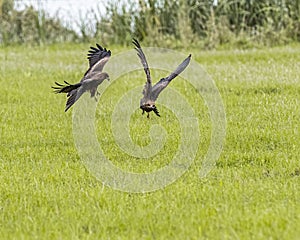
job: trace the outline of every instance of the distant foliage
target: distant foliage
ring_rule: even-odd
[[[201,45],[207,48],[213,48],[225,44],[247,46],[254,44],[271,45],[283,44],[290,41],[300,41],[300,0],[220,0],[216,1],[212,0],[178,0],[174,1],[166,0],[139,0],[137,4],[135,0],[129,0],[120,7],[120,3],[108,3],[107,16],[98,23],[99,26],[104,23],[111,28],[109,38],[115,43],[128,44],[128,35],[144,40],[150,44],[163,46],[174,45],[178,46],[187,45]],[[97,35],[105,35],[106,31],[98,29]],[[130,8],[126,7],[129,3]]]
[[[61,24],[60,20],[48,17],[44,11],[39,12],[35,10],[31,7],[29,7],[22,11],[18,11],[14,9],[14,5],[13,0],[0,0],[1,11],[0,12],[0,44],[6,45],[10,44],[21,43],[34,44],[49,43],[62,42],[74,40],[78,38],[77,34],[73,30],[69,30]]]
[[[215,0],[146,0],[108,1],[104,6],[102,2],[87,14],[93,17],[93,23],[87,18],[83,18],[79,24],[80,35],[62,25],[59,19],[53,19],[48,17],[45,12],[38,12],[32,8],[28,8],[21,12],[14,10],[13,0],[0,0],[1,9],[0,16],[0,43],[8,44],[16,42],[21,43],[42,43],[68,41],[89,41],[93,39],[100,40],[106,44],[118,44],[125,45],[130,44],[131,38],[135,37],[152,45],[179,47],[188,45],[201,46],[207,48],[215,48],[226,44],[230,45],[246,47],[256,44],[267,45],[277,45],[300,40],[300,0]],[[105,7],[105,14],[99,9]]]

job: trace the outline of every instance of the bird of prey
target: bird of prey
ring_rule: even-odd
[[[133,43],[137,52],[138,57],[139,57],[144,69],[144,71],[146,75],[146,82],[142,94],[143,92],[143,97],[140,101],[140,108],[141,108],[143,112],[141,113],[147,112],[147,118],[149,118],[149,114],[152,110],[157,116],[161,117],[155,105],[155,102],[159,95],[175,77],[179,75],[187,67],[189,63],[191,58],[191,54],[178,66],[174,72],[173,72],[168,76],[164,78],[161,78],[159,82],[158,82],[153,86],[152,87],[152,82],[148,65],[146,58],[143,52],[139,43],[136,39],[133,39]]]
[[[102,72],[104,66],[108,61],[111,55],[111,51],[106,49],[102,47],[98,44],[96,44],[97,48],[95,47],[91,47],[88,53],[89,67],[80,82],[75,84],[71,84],[65,81],[64,80],[65,85],[55,82],[56,86],[52,87],[55,93],[67,93],[67,97],[68,97],[66,105],[65,112],[80,98],[83,93],[89,91],[91,96],[97,101],[96,94],[99,95],[99,93],[97,90],[98,85],[102,83],[105,79],[109,80],[109,76],[106,72]]]

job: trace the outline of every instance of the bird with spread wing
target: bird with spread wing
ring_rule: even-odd
[[[161,78],[159,82],[157,82],[153,87],[152,85],[152,81],[151,79],[149,67],[145,56],[138,41],[135,39],[133,39],[133,43],[137,52],[138,57],[139,57],[144,69],[144,71],[146,75],[146,82],[142,93],[143,93],[144,97],[140,100],[140,107],[143,111],[142,114],[147,111],[147,116],[149,119],[149,114],[152,110],[157,116],[161,117],[155,105],[155,102],[159,95],[168,85],[172,80],[182,72],[183,72],[188,65],[191,59],[191,54],[178,66],[174,72],[173,72],[168,76],[164,78]]]
[[[99,92],[97,91],[98,85],[102,83],[105,79],[109,80],[109,76],[106,72],[102,72],[104,66],[108,61],[111,55],[111,51],[106,49],[102,47],[98,44],[96,44],[97,48],[95,47],[91,47],[88,53],[89,67],[80,82],[75,84],[71,84],[65,81],[64,80],[65,85],[55,82],[56,86],[52,87],[55,93],[67,93],[67,97],[68,97],[66,105],[65,112],[80,98],[82,94],[86,92],[90,92],[91,97],[94,97],[97,102],[96,94],[99,95]]]

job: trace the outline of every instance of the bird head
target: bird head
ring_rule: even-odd
[[[100,74],[100,78],[104,80],[107,79],[109,82],[110,78],[109,76],[108,73],[104,72],[103,72],[101,73]]]

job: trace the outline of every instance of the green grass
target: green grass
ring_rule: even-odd
[[[193,108],[200,101],[203,106],[195,107],[195,113],[199,118],[201,144],[194,164],[179,180],[163,189],[152,193],[138,194],[119,192],[105,186],[87,171],[76,150],[72,132],[72,113],[63,113],[66,97],[52,93],[50,87],[54,81],[78,81],[86,69],[85,55],[88,45],[58,45],[41,48],[12,47],[0,49],[1,88],[0,93],[0,225],[1,239],[298,239],[300,232],[300,179],[299,175],[300,137],[299,129],[300,115],[300,80],[299,76],[300,46],[296,45],[270,49],[238,51],[230,50],[207,52],[200,52],[196,49],[191,50],[195,59],[203,66],[216,82],[222,96],[227,118],[227,133],[223,151],[215,167],[206,178],[200,179],[198,173],[210,139],[210,119],[203,102],[193,95],[196,91],[183,81],[172,81],[172,86],[184,94]],[[110,113],[119,93],[145,83],[143,72],[139,71],[112,83],[101,99],[97,109],[97,135],[107,155],[111,157],[114,164],[124,169],[139,172],[148,172],[159,168],[168,163],[177,146],[178,137],[176,132],[168,136],[166,145],[158,155],[147,160],[140,160],[125,154],[115,145],[110,128]],[[162,124],[169,133],[179,128],[173,113],[160,106],[162,117],[157,119],[153,114],[149,120],[137,110],[133,115],[130,124],[133,141],[144,146],[149,143],[148,132],[150,124]],[[121,48],[110,47],[114,52]]]

